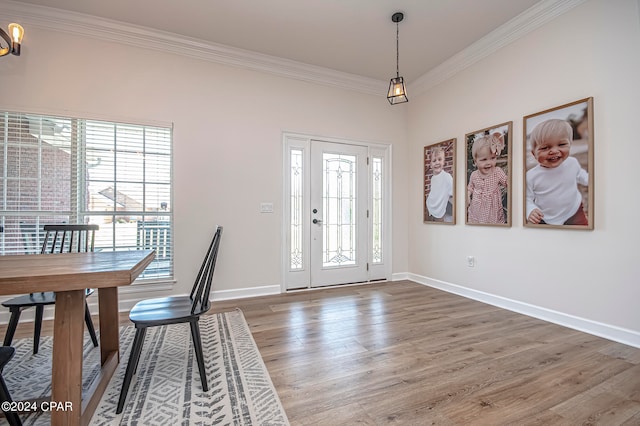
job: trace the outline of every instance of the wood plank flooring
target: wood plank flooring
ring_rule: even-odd
[[[282,295],[213,303],[215,311],[223,311],[237,307],[242,309],[292,425],[383,425],[388,424],[433,425],[640,425],[640,349],[634,348],[433,289],[408,281],[303,291]]]
[[[640,350],[407,281],[401,281],[303,291],[280,295],[213,303],[213,312],[220,312],[236,308],[242,309],[292,425],[527,425],[640,425]],[[15,338],[32,336],[32,323],[23,323],[18,328]],[[42,334],[51,333],[50,322],[44,322]]]

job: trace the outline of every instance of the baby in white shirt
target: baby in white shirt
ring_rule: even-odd
[[[430,191],[426,201],[426,205],[429,215],[429,220],[439,222],[445,221],[445,215],[448,203],[453,194],[453,177],[444,170],[445,162],[445,155],[444,148],[440,147],[434,147],[431,153],[431,162],[430,166],[434,175],[431,178]]]
[[[537,166],[526,172],[526,215],[528,223],[537,224],[570,225],[588,225],[588,220],[584,212],[582,204],[582,197],[577,185],[588,185],[588,174],[580,165],[574,157],[569,156],[570,149],[573,138],[573,131],[568,122],[558,119],[551,119],[538,124],[531,133],[532,148],[531,152],[538,162]]]

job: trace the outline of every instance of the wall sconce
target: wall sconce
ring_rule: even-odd
[[[7,47],[3,47],[2,43],[0,41],[0,57],[6,55],[10,53],[16,56],[20,56],[20,52],[21,44],[24,33],[23,27],[16,23],[12,23],[8,25],[8,33],[1,28],[0,29],[0,35],[7,45]]]
[[[392,14],[392,21],[396,23],[397,28],[396,41],[396,58],[397,72],[395,78],[391,78],[387,98],[391,105],[408,102],[408,99],[403,78],[399,76],[399,24],[403,19],[404,15],[400,12]]]

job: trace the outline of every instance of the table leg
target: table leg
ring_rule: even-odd
[[[52,391],[51,404],[59,404],[67,409],[51,410],[51,425],[79,425],[82,413],[82,374],[85,292],[82,288],[81,290],[56,292],[52,369]]]
[[[118,301],[118,291],[117,287],[111,287],[107,288],[98,288],[99,304],[99,319],[100,337],[101,359],[102,365],[106,362],[109,356],[115,353],[118,363],[119,361],[119,324]]]

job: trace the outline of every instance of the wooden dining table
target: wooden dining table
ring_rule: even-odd
[[[51,413],[51,425],[88,425],[91,418],[119,362],[119,332],[118,287],[130,285],[154,259],[156,251],[150,250],[122,251],[58,254],[18,255],[0,256],[0,295],[8,295],[52,291],[56,293],[52,362],[52,393],[50,401],[45,405]],[[101,366],[100,373],[93,381],[86,397],[82,399],[82,377],[85,295],[85,288],[98,288]]]

